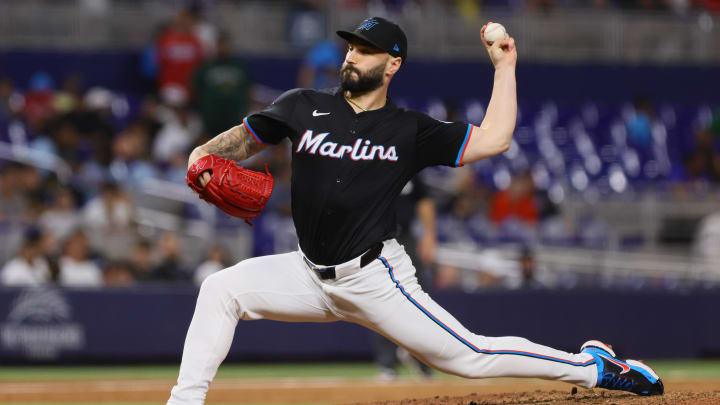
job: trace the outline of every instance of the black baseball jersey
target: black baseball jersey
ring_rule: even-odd
[[[427,189],[425,184],[419,176],[415,176],[407,182],[401,191],[396,201],[397,229],[398,236],[401,234],[410,234],[413,221],[417,216],[417,204],[423,199],[428,197]]]
[[[420,170],[431,165],[459,166],[473,126],[466,123],[450,123],[436,120],[420,112],[398,108],[389,98],[382,109],[356,113],[345,99],[341,88],[324,90],[296,89],[284,93],[262,112],[251,114],[243,123],[259,143],[276,144],[287,137],[292,143],[292,172],[291,183],[292,213],[301,249],[312,262],[323,265],[335,265],[359,256],[375,243],[393,237],[396,229],[395,201],[405,184]]]

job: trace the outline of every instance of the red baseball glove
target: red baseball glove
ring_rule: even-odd
[[[248,224],[259,215],[272,194],[274,179],[266,169],[266,173],[258,172],[240,167],[233,161],[211,154],[199,159],[190,166],[187,174],[186,181],[189,187],[199,194],[200,198],[216,206],[229,215],[243,219]],[[200,187],[197,182],[198,178],[205,171],[211,171],[211,179],[205,187]]]

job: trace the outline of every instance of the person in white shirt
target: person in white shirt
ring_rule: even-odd
[[[38,222],[42,228],[52,233],[55,238],[59,239],[63,239],[69,236],[74,229],[80,225],[81,217],[77,209],[76,200],[72,192],[69,188],[58,188],[55,193],[53,204],[43,213]]]
[[[51,274],[49,264],[44,255],[44,236],[37,228],[32,228],[26,232],[25,239],[18,255],[6,263],[0,272],[0,285],[5,286],[13,286],[28,287],[45,285],[51,282]]]
[[[63,249],[63,254],[59,261],[60,272],[58,281],[61,286],[72,287],[100,287],[103,283],[103,278],[101,269],[93,261],[89,259],[89,246],[87,237],[82,229],[78,229],[71,234],[64,244]]]

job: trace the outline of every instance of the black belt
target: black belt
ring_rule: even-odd
[[[336,266],[322,267],[314,264],[302,254],[303,259],[310,269],[316,272],[320,278],[324,280],[336,278]],[[378,242],[360,256],[360,268],[364,267],[377,258],[378,258],[382,251],[383,246],[383,242]]]

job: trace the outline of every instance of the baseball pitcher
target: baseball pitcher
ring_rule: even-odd
[[[517,54],[513,37],[488,43],[481,37],[495,69],[493,90],[485,118],[479,127],[465,123],[437,121],[422,113],[397,107],[387,94],[389,83],[407,61],[407,39],[400,26],[377,16],[364,21],[353,31],[336,32],[348,42],[339,88],[324,90],[296,89],[287,91],[261,112],[246,117],[243,122],[195,149],[189,157],[188,184],[203,198],[232,215],[251,221],[262,209],[272,190],[272,176],[243,169],[234,164],[288,138],[292,145],[292,214],[300,244],[296,252],[248,259],[208,277],[202,285],[186,339],[177,385],[173,388],[168,404],[202,404],[219,366],[228,353],[238,321],[264,319],[293,322],[351,321],[376,331],[409,351],[414,357],[443,372],[470,378],[501,377],[533,377],[563,381],[586,387],[598,387],[630,391],[642,395],[663,394],[663,384],[653,370],[638,361],[617,359],[610,346],[594,340],[586,342],[577,354],[560,351],[517,337],[485,337],[467,330],[419,287],[412,262],[395,238],[395,200],[408,180],[423,168],[433,165],[461,166],[507,151],[515,126],[517,108],[515,70]]]

